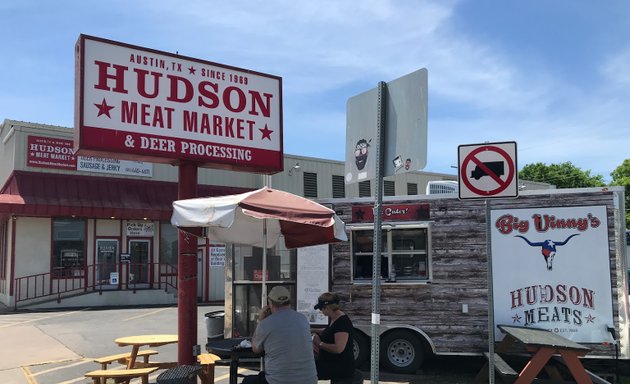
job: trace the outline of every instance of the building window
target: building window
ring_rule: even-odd
[[[417,195],[418,193],[418,185],[415,183],[407,183],[407,195]]]
[[[363,181],[359,182],[359,197],[370,197],[371,195],[371,191],[370,182],[369,180],[367,181]]]
[[[345,181],[343,176],[336,175],[332,175],[332,197],[335,198],[345,198]]]
[[[429,280],[430,252],[429,229],[426,225],[408,228],[381,230],[381,278],[389,282],[423,282]],[[351,237],[353,278],[354,282],[366,282],[372,279],[373,239],[373,229],[354,229]]]
[[[304,188],[304,197],[311,198],[318,198],[317,187],[317,173],[305,172],[303,174],[304,180],[303,178]]]
[[[454,193],[458,193],[458,182],[450,180],[440,180],[438,181],[429,181],[427,185],[426,194],[435,194]]]
[[[383,183],[383,188],[384,196],[395,196],[395,181],[388,180],[384,180]]]
[[[160,225],[160,236],[159,259],[160,263],[173,265],[173,266],[177,267],[178,263],[178,228],[174,226],[169,222],[162,222]]]
[[[58,278],[62,278],[83,277],[85,266],[85,239],[86,223],[84,219],[53,219],[53,277]]]

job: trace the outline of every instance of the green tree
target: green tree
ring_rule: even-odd
[[[603,176],[599,175],[590,175],[591,170],[584,171],[574,165],[570,162],[566,162],[559,164],[552,164],[548,165],[543,163],[526,164],[519,173],[519,178],[526,180],[549,183],[554,185],[558,188],[572,188],[605,186]]]
[[[625,186],[625,206],[626,210],[625,214],[626,222],[626,228],[630,228],[630,159],[625,159],[621,165],[619,166],[610,174],[612,178],[610,185],[615,186]]]

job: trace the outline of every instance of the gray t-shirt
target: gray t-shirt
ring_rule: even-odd
[[[264,350],[265,376],[269,384],[316,384],[318,379],[314,359],[309,323],[305,316],[287,307],[275,313],[261,321],[258,325],[252,339],[253,344]]]

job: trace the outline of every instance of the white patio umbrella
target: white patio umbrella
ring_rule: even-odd
[[[262,285],[263,306],[266,302],[266,248],[275,246],[280,236],[284,237],[286,248],[295,248],[347,240],[344,223],[332,210],[313,201],[291,193],[265,187],[258,190],[235,195],[179,200],[173,202],[174,211],[171,220],[172,224],[183,230],[189,227],[206,227],[205,236],[212,240],[228,243],[249,245],[263,248]]]

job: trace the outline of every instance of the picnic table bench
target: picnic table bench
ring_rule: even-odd
[[[128,383],[132,379],[137,378],[141,378],[143,384],[148,382],[148,375],[153,372],[159,369],[167,369],[177,366],[177,362],[150,362],[149,357],[159,353],[151,349],[139,350],[143,347],[157,347],[178,342],[177,335],[140,335],[136,336],[121,337],[114,341],[120,346],[132,346],[131,351],[102,357],[93,359],[96,363],[100,364],[101,369],[86,373],[85,376],[92,378],[94,383],[99,384],[105,384],[108,379],[114,379],[117,384],[123,382]],[[107,369],[109,365],[116,361],[125,365],[126,369]],[[136,361],[141,358],[144,361]]]
[[[202,384],[214,384],[214,375],[215,365],[221,358],[214,354],[208,353],[204,353],[197,356],[197,360],[201,366],[201,372],[199,372],[199,376]]]
[[[496,352],[494,355],[494,364],[495,372],[499,374],[501,378],[507,381],[511,382],[518,377],[518,373]],[[484,356],[490,361],[490,355],[488,352],[484,352]],[[487,375],[487,370],[482,371]],[[486,377],[484,380],[488,378]]]
[[[494,356],[488,353],[485,354],[489,361],[493,358],[495,371],[515,384],[527,384],[532,383],[543,368],[554,382],[563,382],[562,376],[556,367],[548,363],[554,355],[559,355],[559,359],[565,364],[570,374],[577,384],[593,384],[593,379],[597,378],[596,383],[600,378],[585,369],[579,359],[590,351],[591,349],[547,330],[520,326],[497,325],[505,335],[504,339],[498,345]],[[526,352],[531,354],[526,365],[517,373],[499,354],[508,354],[515,343],[523,346]],[[477,376],[477,382],[487,380],[489,365],[488,361]]]
[[[105,371],[110,363],[117,362],[126,365],[128,364],[129,360],[132,356],[132,352],[128,352],[124,353],[116,354],[93,359],[95,363],[101,364],[101,369]],[[152,355],[158,354],[158,351],[152,350],[143,350],[137,352],[137,357],[144,357],[144,363],[149,363],[149,357]]]
[[[151,368],[140,368],[117,370],[97,370],[85,373],[85,377],[92,378],[94,384],[98,384],[104,382],[109,378],[114,379],[116,383],[124,382],[128,383],[132,379],[141,378],[143,384],[148,384],[148,376],[159,368],[153,367]]]

